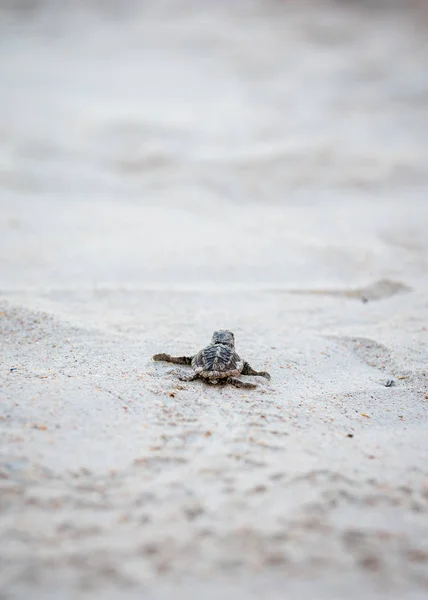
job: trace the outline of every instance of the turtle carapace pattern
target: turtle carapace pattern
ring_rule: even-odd
[[[213,333],[211,343],[193,356],[174,357],[164,353],[154,355],[152,360],[169,362],[174,364],[187,365],[192,367],[193,372],[188,374],[184,373],[179,373],[179,379],[183,381],[193,381],[197,379],[201,379],[211,385],[228,383],[240,388],[253,389],[257,387],[255,384],[244,382],[236,378],[241,375],[260,376],[270,380],[270,374],[264,371],[259,372],[254,370],[247,362],[240,358],[235,349],[235,342],[234,335],[231,331],[225,330],[218,330]]]

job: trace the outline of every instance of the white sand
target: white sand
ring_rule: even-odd
[[[5,599],[65,599],[236,600],[426,598],[428,593],[428,143],[428,11],[423,2],[398,3],[257,1],[201,2],[182,0],[87,9],[63,10],[61,1],[29,12],[0,10],[0,99],[0,598]],[[239,351],[253,366],[273,373],[255,392],[179,383],[171,366],[151,362],[154,352],[192,353],[206,343],[215,327],[234,330]]]

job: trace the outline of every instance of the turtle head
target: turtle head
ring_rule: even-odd
[[[234,334],[230,331],[226,330],[218,330],[213,333],[212,340],[212,344],[224,344],[233,347],[235,346]]]

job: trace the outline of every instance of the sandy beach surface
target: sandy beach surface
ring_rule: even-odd
[[[425,2],[231,0],[221,2],[173,0],[154,2],[0,2],[0,599],[5,600],[170,600],[284,600],[422,599],[428,597],[428,70],[428,7]],[[254,391],[179,382],[174,366],[151,361],[154,353],[193,354],[209,341],[213,329],[233,329],[239,353],[256,368],[273,374]]]

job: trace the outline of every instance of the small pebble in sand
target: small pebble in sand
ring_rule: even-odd
[[[38,430],[41,431],[46,431],[48,429],[46,425],[35,423],[37,424],[33,424],[33,428]]]
[[[384,385],[386,386],[384,387],[393,387],[395,385],[395,381],[392,379],[390,379],[386,381]]]

